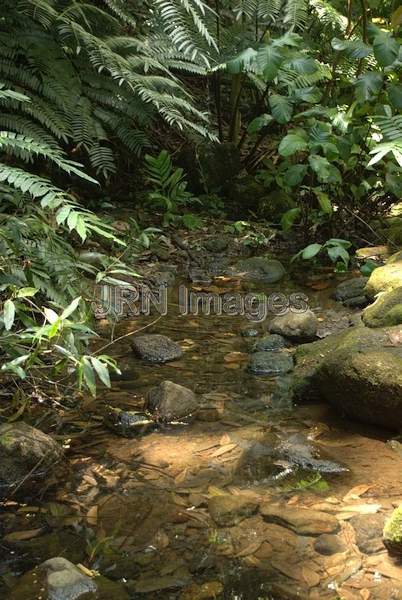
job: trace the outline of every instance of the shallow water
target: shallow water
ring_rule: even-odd
[[[323,405],[293,407],[285,383],[278,395],[278,379],[254,376],[247,371],[248,354],[256,339],[242,336],[244,328],[255,328],[261,336],[266,330],[268,320],[258,324],[243,316],[181,315],[178,304],[177,286],[169,292],[169,313],[143,332],[168,335],[182,346],[185,355],[180,360],[162,365],[146,364],[133,355],[128,336],[106,350],[119,360],[123,375],[114,378],[112,389],[102,391],[96,401],[86,400],[74,419],[66,414],[71,432],[69,470],[39,502],[32,498],[32,511],[20,505],[9,506],[5,525],[10,531],[42,529],[32,540],[3,546],[9,557],[0,568],[12,590],[14,575],[57,553],[101,572],[105,577],[126,583],[132,598],[196,600],[215,597],[227,600],[264,600],[294,598],[336,598],[335,591],[348,585],[343,579],[345,560],[350,566],[350,577],[363,577],[355,589],[357,594],[374,577],[357,545],[349,520],[358,512],[348,506],[355,501],[360,505],[379,503],[384,512],[402,495],[402,459],[385,445],[386,434],[345,422]],[[347,544],[347,553],[332,562],[313,551],[313,536],[297,535],[281,525],[267,524],[257,512],[232,526],[219,528],[210,517],[207,499],[224,492],[276,505],[320,508],[340,517],[339,537]],[[207,396],[221,412],[220,419],[167,426],[139,438],[127,439],[114,435],[102,423],[102,412],[106,404],[131,410],[143,408],[147,391],[166,378]],[[269,294],[278,290],[287,295],[299,290],[309,295],[309,304],[320,319],[322,334],[344,327],[350,313],[330,299],[331,288],[318,292],[292,284],[277,286],[258,286],[230,281],[217,283],[222,289]],[[319,468],[305,468],[279,451],[284,443],[290,445],[298,457],[314,452],[315,460],[331,461],[348,469],[345,473],[320,473]],[[115,339],[155,322],[156,314],[120,322],[114,330]],[[99,332],[103,337],[98,346],[107,343],[111,325],[100,321]],[[357,486],[368,487],[360,495],[347,499],[348,490]],[[389,580],[383,578],[378,598],[387,598]],[[212,595],[202,595],[202,586],[211,583]]]

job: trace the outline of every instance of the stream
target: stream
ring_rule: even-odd
[[[10,502],[1,520],[6,531],[37,531],[30,536],[4,536],[0,573],[12,591],[17,575],[54,556],[62,556],[117,584],[101,597],[107,600],[132,599],[199,600],[214,598],[223,600],[330,599],[379,599],[402,598],[402,568],[388,557],[381,540],[384,519],[402,500],[402,457],[387,444],[388,433],[347,421],[323,403],[294,404],[291,392],[291,374],[276,377],[256,376],[247,369],[253,346],[266,332],[268,320],[258,324],[245,316],[180,314],[178,281],[168,294],[168,313],[153,324],[157,314],[119,321],[113,337],[126,336],[106,351],[119,360],[122,374],[114,377],[111,390],[102,389],[96,399],[86,398],[80,407],[67,409],[59,415],[70,462],[43,495],[21,504]],[[194,420],[162,424],[141,436],[123,437],[104,425],[104,413],[111,407],[132,411],[143,411],[148,390],[166,380],[185,386],[203,398],[204,407]],[[304,292],[319,321],[320,337],[350,326],[355,313],[331,299],[332,287],[317,292],[293,282],[271,285],[255,284],[228,277],[214,280],[213,285],[187,284],[192,290],[252,292],[262,294]],[[182,346],[182,358],[163,364],[150,364],[133,355],[130,332],[164,334]],[[99,320],[100,346],[107,342],[111,329],[106,320]],[[39,599],[40,595],[27,596],[19,591],[6,596],[16,600]],[[292,357],[294,345],[282,350]]]

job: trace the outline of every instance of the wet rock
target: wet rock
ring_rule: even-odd
[[[399,327],[375,329],[364,327],[356,327],[314,343],[299,347],[296,352],[295,391],[300,398],[320,397],[336,407],[340,412],[363,422],[392,429],[398,428],[402,417],[402,356],[401,333]]]
[[[156,422],[145,413],[124,410],[114,407],[108,406],[104,421],[107,427],[118,435],[130,438],[139,436],[148,433],[156,428]]]
[[[257,329],[248,327],[241,330],[241,335],[246,338],[252,338],[257,337],[259,336],[259,332]]]
[[[399,507],[395,509],[389,519],[386,521],[383,532],[383,542],[387,549],[390,554],[398,556],[402,556],[402,504]]]
[[[334,554],[345,552],[347,548],[343,542],[335,535],[326,534],[322,534],[315,540],[314,544],[314,548],[318,553],[326,556],[330,556]]]
[[[13,423],[0,425],[0,496],[10,492],[25,480],[27,487],[31,488],[33,481],[43,478],[49,471],[55,468],[62,457],[62,449],[50,436],[35,428],[22,422]]]
[[[280,335],[276,334],[270,334],[272,335],[265,336],[255,343],[252,350],[254,352],[260,352],[273,351],[280,350],[287,347],[287,343],[284,337]]]
[[[167,380],[157,386],[151,389],[148,395],[148,405],[150,410],[154,412],[159,419],[163,421],[170,421],[185,418],[197,411],[199,404],[197,397],[191,390],[185,387]]]
[[[218,254],[224,252],[228,247],[229,243],[229,239],[224,236],[219,236],[215,237],[211,237],[204,242],[204,246],[209,252]]]
[[[356,543],[361,551],[367,554],[375,553],[383,549],[382,535],[384,524],[384,516],[380,514],[371,514],[367,515],[356,515],[349,521],[355,530],[356,538]]]
[[[284,267],[280,261],[265,257],[253,257],[239,261],[232,269],[232,274],[240,275],[246,279],[268,283],[275,283],[281,280],[285,276],[286,272]]]
[[[365,325],[369,327],[382,327],[398,325],[402,323],[402,287],[399,287],[389,292],[380,293],[377,297],[376,301],[364,310],[362,319]]]
[[[391,257],[384,266],[376,268],[371,274],[365,288],[365,293],[370,299],[374,299],[377,294],[381,292],[389,292],[397,288],[402,286],[402,260]]]
[[[252,354],[248,365],[248,369],[252,374],[261,375],[273,376],[286,374],[293,369],[293,359],[288,353],[282,352],[267,352],[256,352]]]
[[[276,450],[277,456],[286,461],[291,468],[298,467],[304,470],[309,470],[321,473],[340,473],[348,471],[348,469],[335,462],[317,457],[318,452],[307,440],[303,434],[295,434],[279,444]]]
[[[272,333],[279,334],[291,340],[298,341],[307,341],[315,339],[316,337],[318,326],[318,320],[314,313],[310,310],[301,313],[289,311],[286,314],[275,317],[269,324],[269,331]]]
[[[175,360],[181,358],[183,353],[180,345],[175,342],[166,336],[157,334],[147,334],[134,338],[131,345],[134,352],[142,359],[154,363],[163,363]]]
[[[103,577],[92,578],[85,574],[69,561],[61,557],[56,557],[48,560],[36,568],[22,576],[13,591],[13,600],[32,600],[38,598],[45,600],[76,600],[80,599],[91,600],[128,600],[128,594],[121,584],[110,581]]]
[[[342,282],[337,287],[333,295],[336,300],[343,303],[348,306],[364,306],[368,303],[368,299],[365,295],[364,290],[368,280],[368,277],[356,277]]]
[[[75,533],[66,529],[63,529],[28,540],[12,542],[7,542],[7,545],[17,549],[17,551],[23,555],[25,564],[35,566],[55,556],[61,556],[75,563],[82,562],[85,558],[85,543],[84,539]],[[60,523],[60,517],[56,518]]]
[[[339,529],[339,522],[334,516],[323,512],[305,508],[284,506],[274,506],[269,503],[263,503],[260,508],[261,513],[266,521],[279,524],[289,528],[299,535],[318,535],[326,533],[333,533]]]
[[[238,523],[243,519],[251,515],[257,510],[258,503],[242,495],[237,495],[223,494],[211,497],[208,502],[208,509],[211,516],[218,525],[224,527],[236,525]]]

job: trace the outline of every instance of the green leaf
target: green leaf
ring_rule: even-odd
[[[55,324],[59,319],[59,318],[56,312],[53,310],[47,307],[45,307],[44,306],[43,311],[47,320],[50,324]]]
[[[289,133],[284,137],[280,143],[278,150],[280,155],[284,157],[288,157],[298,152],[304,151],[309,147],[305,139],[301,136],[297,134],[293,133]]]
[[[294,187],[301,184],[307,172],[308,166],[301,164],[296,164],[298,165],[293,165],[288,168],[284,174],[286,183],[288,185],[291,187]],[[293,210],[295,209],[290,209]]]
[[[333,210],[332,204],[328,195],[328,194],[316,188],[314,188],[314,192],[317,198],[320,207],[323,213],[328,214],[328,215],[332,214]]]
[[[257,55],[257,51],[249,47],[241,52],[226,63],[226,68],[228,73],[235,74],[239,74],[245,71],[248,72],[253,70],[252,68],[254,64]]]
[[[328,247],[327,250],[328,255],[333,263],[336,263],[340,258],[345,265],[347,267],[350,260],[350,258],[349,254],[347,251],[343,246],[340,245],[336,246]]]
[[[269,102],[273,116],[276,121],[281,124],[285,124],[289,122],[291,118],[293,111],[293,107],[291,102],[289,98],[278,94],[274,94],[269,97]]]
[[[82,373],[83,379],[93,397],[96,396],[96,387],[95,372],[88,358],[89,357],[82,357]]]
[[[361,59],[365,58],[371,54],[372,48],[361,40],[341,40],[335,37],[331,42],[332,48],[337,51],[344,51],[346,55],[352,58],[357,59]]]
[[[110,388],[111,386],[110,378],[108,369],[106,365],[101,362],[98,358],[91,356],[90,358],[92,365],[94,368],[99,378],[105,386]]]
[[[391,33],[382,31],[374,37],[373,44],[374,54],[377,61],[381,67],[385,67],[390,65],[397,59],[399,51],[399,45],[396,39],[392,35]]]
[[[338,184],[342,183],[342,177],[339,169],[332,164],[324,157],[316,155],[309,156],[309,163],[312,169],[317,175],[318,180],[322,183],[327,183]]]
[[[273,119],[272,115],[268,114],[264,114],[252,120],[248,126],[247,130],[250,135],[252,135],[256,133],[261,129],[266,126],[273,121]]]
[[[300,215],[301,213],[301,209],[297,207],[289,210],[282,215],[281,221],[281,225],[283,230],[286,231],[290,230],[293,225]]]
[[[65,308],[60,317],[61,321],[66,319],[75,311],[78,306],[81,299],[81,296],[80,296],[76,298]]]
[[[15,306],[12,300],[9,299],[5,301],[3,311],[3,316],[4,324],[6,331],[9,331],[12,327],[14,322],[15,316]]]
[[[256,58],[259,69],[263,74],[265,81],[269,82],[273,80],[277,75],[280,66],[283,60],[282,55],[279,49],[272,45],[265,45],[259,49],[258,53]]]
[[[26,288],[21,288],[17,291],[16,296],[18,298],[22,298],[31,297],[35,295],[38,291],[38,289],[37,288],[29,287],[24,287]]]
[[[309,260],[313,258],[320,252],[322,248],[322,244],[314,243],[307,246],[303,249],[301,253],[301,257],[305,260]]]
[[[380,91],[382,87],[383,82],[383,78],[381,74],[376,72],[368,72],[358,77],[355,83],[356,93],[356,98],[358,102],[362,103],[372,99],[377,96]]]
[[[397,110],[402,110],[402,85],[394,84],[389,84],[387,87],[388,94],[389,100],[393,107]]]

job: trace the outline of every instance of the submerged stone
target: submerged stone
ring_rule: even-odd
[[[271,352],[260,351],[252,354],[248,366],[248,370],[255,375],[262,375],[273,376],[286,374],[293,369],[293,359],[287,352],[279,352],[269,351]]]
[[[223,527],[236,525],[238,523],[243,519],[253,514],[257,509],[258,503],[243,495],[219,494],[221,495],[212,496],[208,502],[208,509],[211,516],[218,525]]]
[[[334,516],[324,512],[299,507],[275,506],[269,503],[265,503],[261,505],[260,510],[265,520],[288,527],[300,535],[318,535],[326,533],[331,533],[339,529],[339,522]]]
[[[157,334],[147,334],[133,338],[131,345],[133,350],[141,359],[154,363],[163,363],[175,360],[181,358],[183,353],[180,345],[175,342],[166,336]]]
[[[110,581],[103,577],[89,577],[68,560],[61,557],[56,557],[48,560],[21,577],[13,591],[13,600],[33,600],[39,598],[45,600],[128,600],[129,596],[122,584]]]

